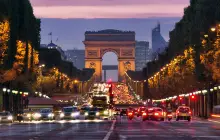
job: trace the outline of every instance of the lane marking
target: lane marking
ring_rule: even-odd
[[[220,136],[191,136],[194,138],[220,138]]]
[[[120,135],[120,138],[125,139],[129,138],[133,138],[146,137],[162,137],[169,138],[173,138],[174,136],[164,135]],[[183,136],[176,136],[177,137],[185,137]]]
[[[219,121],[210,120],[210,119],[207,121],[218,123],[220,123]]]
[[[121,132],[131,132],[144,131],[160,131],[161,130],[162,131],[164,129],[131,129],[129,130],[118,130]]]
[[[106,135],[103,140],[108,140],[109,139],[112,132],[113,132],[116,121],[117,120],[113,120],[113,122],[110,129]]]
[[[123,135],[119,135],[120,140],[126,140],[127,138],[127,137]]]

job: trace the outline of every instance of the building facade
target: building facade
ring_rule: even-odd
[[[149,46],[149,42],[145,41],[136,41],[135,54],[135,69],[136,71],[140,71],[145,67],[147,62],[151,61],[150,51]]]
[[[160,23],[158,23],[158,25],[153,29],[152,30],[152,52],[153,54],[157,54],[162,52],[164,51],[167,46],[168,48],[168,41],[167,43],[161,34],[160,30],[161,31]]]
[[[52,42],[46,45],[47,44],[41,44],[40,47],[42,48],[55,49],[59,51],[61,55],[61,59],[64,60],[68,59],[67,58],[64,52],[61,47],[55,44],[51,41]]]
[[[81,50],[73,49],[74,50],[69,50],[65,51],[65,55],[67,56],[67,60],[73,63],[73,65],[79,69],[80,69],[82,70],[85,66],[85,50]]]

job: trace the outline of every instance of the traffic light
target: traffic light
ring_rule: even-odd
[[[110,95],[113,94],[112,89],[112,84],[109,84],[109,93]]]
[[[111,106],[113,103],[114,94],[112,90],[112,84],[109,84],[109,98]]]

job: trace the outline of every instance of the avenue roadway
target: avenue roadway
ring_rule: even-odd
[[[17,139],[25,140],[62,140],[60,139],[71,140],[153,140],[161,140],[165,139],[174,140],[220,140],[220,123],[211,122],[206,120],[195,119],[191,122],[183,121],[176,122],[174,120],[170,122],[166,121],[164,122],[154,121],[150,121],[142,122],[140,118],[136,118],[133,120],[129,120],[125,117],[120,119],[118,116],[117,120],[108,121],[94,120],[84,120],[62,121],[46,121],[28,122],[20,123],[16,122],[12,124],[0,124],[0,140],[19,140]]]

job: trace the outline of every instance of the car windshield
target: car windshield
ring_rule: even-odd
[[[53,112],[49,109],[44,109],[40,110],[40,113],[48,113]]]
[[[73,112],[77,111],[77,108],[76,107],[72,107],[70,108],[65,108],[63,109],[65,113],[66,112]]]
[[[106,109],[102,108],[98,108],[99,111],[104,111]]]
[[[90,111],[98,111],[98,108],[90,108]]]
[[[86,111],[87,111],[91,108],[87,107],[83,107],[83,108],[80,109]]]
[[[2,112],[1,111],[0,116],[6,116],[11,114],[8,112]]]

